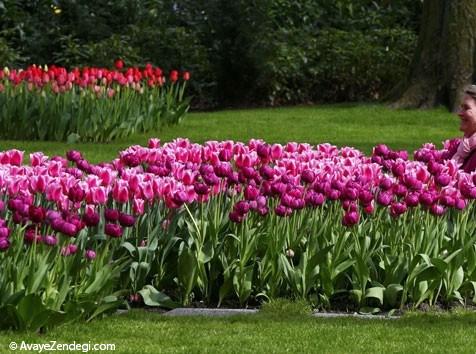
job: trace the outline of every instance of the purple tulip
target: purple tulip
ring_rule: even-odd
[[[250,206],[248,202],[246,201],[240,201],[236,203],[233,209],[240,215],[242,215],[242,216],[248,213],[250,209]]]
[[[397,163],[397,162],[392,165],[392,170],[391,168],[393,175],[395,175],[397,177],[403,176],[405,172],[405,164],[403,163]]]
[[[440,187],[444,187],[448,185],[451,181],[451,176],[445,173],[441,173],[443,174],[438,174],[435,179],[435,181]]]
[[[96,257],[96,252],[93,250],[89,249],[85,251],[85,257],[86,259],[91,261],[95,259]]]
[[[388,178],[385,177],[381,179],[379,185],[382,190],[387,190],[391,188],[393,184],[392,180]]]
[[[387,192],[380,192],[377,197],[377,203],[382,206],[389,206],[393,199],[393,195],[391,193]]]
[[[341,192],[344,190],[345,186],[345,185],[342,181],[335,179],[337,180],[332,180],[331,185],[332,188]]]
[[[35,223],[42,223],[46,217],[46,210],[42,207],[36,207],[32,205],[29,207],[29,211],[28,214],[30,219]]]
[[[110,222],[114,222],[118,221],[119,217],[119,210],[115,209],[106,209],[104,212],[104,214],[106,221]]]
[[[263,179],[268,180],[272,180],[274,176],[274,169],[271,167],[267,165],[263,165],[265,166],[260,167],[259,172]]]
[[[429,161],[427,166],[428,170],[431,174],[436,175],[440,173],[443,169],[443,165],[433,160]]]
[[[358,209],[357,205],[354,201],[346,200],[342,202],[342,208],[346,211],[357,211]]]
[[[214,173],[219,177],[226,177],[232,172],[232,168],[230,164],[226,162],[222,162],[217,165],[216,165],[214,169]]]
[[[10,209],[12,211],[18,211],[22,209],[24,204],[22,200],[18,199],[10,199],[8,202],[8,209]]]
[[[212,172],[204,175],[202,175],[203,182],[204,181],[207,185],[211,186],[218,185],[220,182],[220,180],[215,173]]]
[[[78,227],[74,224],[69,222],[63,222],[60,227],[60,232],[68,236],[72,237],[76,236],[79,231]]]
[[[393,187],[393,193],[398,197],[404,197],[406,196],[408,191],[407,187],[404,186],[406,185],[400,184],[395,184]]]
[[[264,144],[261,144],[257,146],[256,152],[258,156],[262,159],[268,159],[268,158],[270,154],[270,148],[268,145]]]
[[[457,198],[455,202],[455,208],[458,210],[464,210],[466,208],[467,204],[465,200],[460,198]]]
[[[331,190],[326,190],[326,197],[330,200],[338,200],[340,198],[341,194],[342,193],[338,190],[334,189],[329,189]]]
[[[403,214],[407,211],[407,207],[405,203],[399,202],[393,202],[390,207],[390,212],[391,216],[396,217]]]
[[[303,199],[299,198],[294,198],[291,203],[291,208],[295,210],[299,210],[304,208],[305,204],[305,201]]]
[[[411,175],[407,174],[406,174],[403,179],[403,181],[407,188],[411,189],[412,190],[421,190],[422,186],[422,183],[415,177]]]
[[[25,223],[25,219],[23,217],[19,212],[15,211],[12,216],[12,219],[13,223],[18,224],[23,224]]]
[[[444,206],[449,207],[454,207],[456,202],[455,198],[452,197],[448,195],[445,195],[439,198],[439,202]]]
[[[259,207],[257,210],[257,211],[260,216],[264,216],[268,214],[269,212],[269,208],[266,206],[262,206],[264,207]]]
[[[91,166],[87,160],[82,159],[77,161],[76,160],[76,164],[78,168],[82,171],[86,172],[89,171]]]
[[[379,144],[373,148],[373,155],[380,156],[386,158],[388,158],[387,157],[391,151],[387,146],[383,144]]]
[[[354,188],[347,188],[349,187],[345,188],[342,194],[342,198],[345,200],[349,200],[353,201],[357,200],[359,196],[359,193],[358,189]]]
[[[279,217],[284,217],[288,216],[292,213],[292,209],[285,206],[281,204],[275,208],[275,211],[276,215],[281,216]]]
[[[0,227],[0,239],[5,238],[9,238],[11,231],[9,228],[2,226],[4,227]]]
[[[382,157],[380,156],[372,156],[371,160],[372,162],[377,164],[382,165],[383,161],[384,161]]]
[[[443,206],[439,204],[432,204],[430,208],[430,212],[434,215],[438,216],[442,216],[446,212],[446,208]]]
[[[202,164],[199,169],[199,173],[203,176],[205,175],[214,173],[214,169],[212,165],[206,164]]]
[[[43,243],[50,246],[55,246],[58,242],[58,240],[56,236],[52,235],[46,235],[44,236],[43,237]]]
[[[405,161],[409,160],[408,159],[408,152],[405,150],[401,150],[396,153],[396,158],[399,158]]]
[[[9,239],[5,238],[0,238],[0,251],[5,251],[10,247],[10,243]]]
[[[257,174],[256,170],[255,170],[251,167],[243,167],[241,170],[242,174],[245,179],[251,179],[255,178],[256,174]],[[247,180],[243,181],[246,182],[246,181]]]
[[[63,247],[61,253],[65,256],[73,255],[77,252],[78,248],[78,246],[74,244],[70,244],[68,245]]]
[[[141,163],[141,161],[139,157],[133,154],[127,154],[122,157],[122,159],[123,163],[127,166],[132,167],[136,167],[140,165]]]
[[[345,226],[350,227],[357,224],[359,222],[360,216],[358,212],[356,211],[349,211],[345,213],[343,218],[342,220],[342,224]]]
[[[24,242],[28,244],[32,244],[32,243],[41,241],[42,240],[40,235],[37,234],[35,229],[33,228],[27,228],[24,235]]]
[[[61,213],[57,211],[53,210],[47,210],[46,213],[46,220],[51,223],[54,219],[58,219],[61,218]]]
[[[419,194],[417,193],[410,193],[405,197],[405,201],[406,205],[410,207],[414,207],[418,205],[419,203]]]
[[[227,180],[227,184],[230,186],[234,185],[239,183],[239,176],[237,172],[232,172],[232,173],[228,175]]]
[[[372,202],[367,205],[365,205],[363,209],[366,214],[373,214],[375,210],[374,204]]]
[[[425,206],[428,207],[430,207],[433,203],[435,201],[435,197],[434,194],[427,191],[420,194],[419,199],[420,203]]]
[[[187,202],[189,198],[187,193],[184,191],[178,191],[173,194],[173,202],[180,206]]]
[[[265,196],[261,195],[256,198],[257,206],[261,208],[262,207],[268,206],[267,205],[267,200]]]
[[[80,186],[76,185],[72,187],[71,187],[68,194],[68,197],[71,201],[76,202],[80,202],[84,199],[85,195],[85,192]]]
[[[124,213],[120,213],[119,218],[119,222],[121,226],[126,227],[132,227],[135,223],[135,217],[132,215]]]
[[[116,224],[106,224],[105,227],[105,234],[111,237],[115,238],[119,238],[122,236],[123,230],[121,226]]]
[[[284,194],[286,190],[286,184],[285,184],[281,182],[277,182],[271,185],[271,190],[274,195],[276,195],[280,196]]]
[[[244,196],[246,200],[254,200],[259,196],[260,192],[261,191],[257,188],[251,185],[246,186],[246,187],[244,191]]]
[[[83,213],[82,219],[85,224],[89,227],[94,227],[98,225],[100,220],[100,215],[96,212],[93,211],[89,209],[88,208],[84,214]]]
[[[309,170],[304,170],[301,175],[301,179],[304,183],[309,184],[313,183],[315,179],[315,175],[313,171]]]
[[[368,190],[362,189],[359,193],[359,200],[363,205],[367,205],[372,202],[373,198],[374,198],[372,193]]]
[[[229,161],[231,160],[233,156],[233,152],[232,150],[224,149],[219,152],[218,156],[221,161]]]
[[[293,204],[293,201],[295,198],[288,194],[283,194],[285,195],[282,195],[280,200],[282,205],[286,207],[291,208]]]
[[[195,183],[194,185],[194,189],[197,194],[200,195],[205,195],[209,193],[210,191],[209,187],[206,184],[202,183]]]
[[[325,196],[321,193],[311,192],[307,194],[306,199],[306,203],[314,207],[321,206],[325,201]]]
[[[235,210],[234,210],[229,213],[229,217],[230,221],[234,222],[235,223],[241,223],[243,220],[244,216]]]
[[[76,162],[80,160],[82,160],[82,156],[81,152],[75,150],[71,150],[67,152],[66,155],[67,160],[71,161],[72,162]]]
[[[463,196],[468,199],[476,199],[476,187],[473,186],[467,183],[463,183],[460,188],[460,191]]]

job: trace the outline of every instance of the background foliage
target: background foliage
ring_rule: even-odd
[[[292,103],[373,100],[383,97],[407,69],[415,46],[422,1],[406,0],[311,1],[271,0],[237,0],[232,2],[223,0],[152,0],[138,1],[128,0],[106,1],[77,0],[73,1],[55,0],[0,0],[0,65],[23,66],[28,63],[47,64],[55,63],[67,66],[86,65],[108,66],[119,56],[131,65],[142,65],[147,61],[166,70],[174,68],[191,71],[193,75],[191,89],[196,107],[211,107],[227,105],[281,104]]]

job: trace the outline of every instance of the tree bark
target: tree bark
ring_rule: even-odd
[[[408,76],[400,85],[398,99],[391,105],[398,108],[429,108],[443,104],[453,111],[459,106],[463,92],[464,87],[473,82],[476,78],[476,0],[425,0],[423,5],[422,22],[417,46],[409,72]]]

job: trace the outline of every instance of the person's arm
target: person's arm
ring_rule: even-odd
[[[465,172],[469,173],[475,171],[476,169],[476,148],[472,150],[466,158],[461,167],[464,171]]]

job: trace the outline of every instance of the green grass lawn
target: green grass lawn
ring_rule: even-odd
[[[54,142],[34,142],[4,141],[0,143],[0,149],[19,148],[29,153],[33,151],[44,151],[47,155],[62,154],[73,148],[81,150],[93,162],[109,160],[115,157],[118,151],[132,144],[145,145],[149,137],[159,137],[163,141],[169,141],[178,137],[187,137],[198,144],[208,140],[218,140],[231,139],[245,142],[252,138],[261,138],[269,142],[284,143],[290,141],[306,142],[313,144],[328,142],[341,146],[347,145],[360,149],[366,153],[370,152],[372,147],[379,143],[385,143],[395,149],[406,149],[412,152],[423,143],[430,142],[439,144],[442,140],[459,135],[457,117],[443,109],[425,110],[394,110],[381,105],[351,105],[347,104],[300,107],[272,108],[193,113],[189,113],[181,126],[167,128],[162,131],[141,135],[136,135],[128,139],[108,144],[80,144],[70,145]]]
[[[286,311],[266,311],[262,314],[221,318],[186,317],[172,318],[141,310],[136,310],[126,315],[115,315],[106,319],[85,323],[67,325],[51,331],[44,335],[7,332],[0,333],[0,353],[14,353],[8,349],[9,342],[46,343],[53,340],[62,343],[110,343],[116,346],[115,353],[313,353],[474,353],[476,345],[476,313],[444,314],[412,314],[396,320],[376,320],[349,318],[318,319],[305,314]]]

